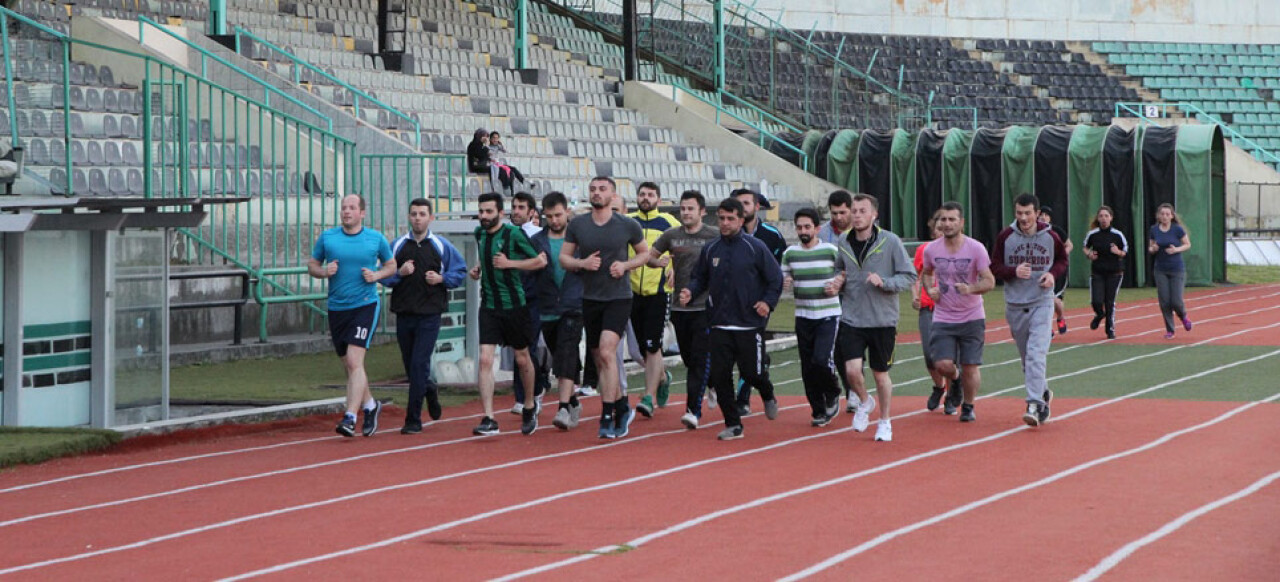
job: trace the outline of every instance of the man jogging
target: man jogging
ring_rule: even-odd
[[[879,401],[880,418],[874,440],[887,442],[892,440],[891,412],[892,384],[889,372],[894,360],[899,309],[897,294],[910,289],[916,278],[915,269],[900,239],[893,233],[875,225],[878,214],[876,198],[860,193],[853,197],[850,232],[840,243],[836,266],[839,274],[832,287],[841,291],[840,301],[842,310],[838,341],[842,355],[849,360],[840,364],[857,399],[852,424],[853,431],[863,432],[869,424],[869,414]],[[876,401],[871,399],[866,389],[863,368],[864,354],[873,374],[877,390]]]
[[[372,398],[364,365],[364,357],[371,344],[380,309],[376,282],[395,273],[396,264],[386,237],[362,226],[367,211],[365,201],[359,194],[349,194],[342,199],[340,210],[341,226],[325,230],[316,241],[308,265],[308,273],[314,278],[329,279],[327,308],[330,331],[336,353],[342,359],[347,375],[347,391],[346,412],[335,430],[344,437],[353,437],[355,433],[356,410],[363,410],[362,434],[368,438],[377,431],[381,403]]]
[[[835,245],[818,240],[817,234],[820,217],[814,208],[802,208],[794,214],[794,224],[800,244],[788,247],[783,254],[781,266],[784,290],[792,289],[795,300],[795,328],[805,393],[811,407],[811,425],[819,427],[828,425],[839,413],[839,386],[833,355],[841,312],[840,301],[833,288],[829,294],[827,287],[837,276],[836,264],[838,251]]]
[[[745,188],[740,188],[731,192],[731,196],[741,204],[744,210],[743,232],[764,242],[774,260],[780,264],[782,255],[787,247],[786,240],[777,228],[769,224],[758,214],[760,210],[767,210],[771,208],[770,202],[764,195]],[[750,394],[751,384],[740,380],[738,386],[736,399],[740,415],[744,416],[750,413]],[[763,358],[763,377],[768,381],[770,358],[766,351]],[[761,326],[762,333],[769,322],[767,316]]]
[[[666,266],[650,267],[647,263],[632,271],[630,277],[633,294],[630,322],[635,335],[638,350],[645,373],[645,393],[636,407],[637,411],[646,417],[652,417],[655,407],[665,407],[669,394],[670,376],[664,366],[662,348],[668,314],[670,291]],[[659,209],[661,198],[659,186],[651,182],[645,182],[638,187],[636,196],[637,210],[627,215],[640,223],[647,244],[652,248],[653,243],[666,231],[677,227],[679,223],[673,216]]]
[[[393,288],[390,305],[391,311],[396,314],[396,333],[410,387],[405,421],[401,434],[416,434],[422,431],[422,404],[425,396],[430,419],[439,420],[442,413],[437,388],[431,377],[431,362],[441,326],[441,316],[448,308],[448,290],[461,286],[465,281],[467,267],[462,255],[447,239],[429,231],[433,218],[431,203],[422,197],[411,201],[409,207],[410,232],[397,239],[392,247],[399,274],[383,280],[383,284]]]
[[[943,236],[929,243],[925,249],[922,274],[922,286],[935,302],[932,332],[928,348],[938,370],[947,378],[955,378],[958,366],[961,371],[963,396],[959,421],[975,422],[974,402],[979,391],[981,380],[980,369],[985,338],[985,313],[982,295],[994,288],[995,279],[990,269],[990,257],[982,243],[964,235],[963,206],[952,201],[943,204],[937,216],[936,224]]]
[[[1005,283],[1006,319],[1020,355],[1026,391],[1026,411],[1022,418],[1025,423],[1035,428],[1049,419],[1052,394],[1047,385],[1046,374],[1048,349],[1051,341],[1051,330],[1044,324],[1052,319],[1055,281],[1066,274],[1067,262],[1066,252],[1062,242],[1046,223],[1038,221],[1039,199],[1033,195],[1023,193],[1014,200],[1015,222],[998,234],[992,250],[991,270],[994,276]]]
[[[698,428],[702,412],[701,403],[706,385],[708,372],[707,345],[709,334],[706,306],[706,292],[694,297],[685,306],[676,301],[671,307],[670,317],[680,349],[680,355],[686,369],[686,412],[681,418],[682,425],[691,430]],[[704,196],[697,191],[690,190],[682,193],[679,208],[681,226],[664,232],[651,246],[649,266],[665,266],[674,262],[674,289],[683,289],[687,287],[702,250],[709,243],[719,237],[718,230],[702,224],[706,213]]]
[[[720,238],[704,246],[688,287],[680,291],[679,304],[688,305],[692,298],[704,292],[708,294],[709,321],[710,387],[718,392],[718,400],[727,427],[718,434],[720,441],[743,437],[743,429],[732,382],[732,372],[735,362],[744,381],[760,390],[767,419],[774,420],[779,412],[773,386],[764,373],[764,352],[763,329],[768,316],[776,306],[781,293],[782,281],[781,270],[764,243],[744,232],[742,226],[745,214],[742,204],[732,197],[721,202],[717,210]]]
[[[582,367],[579,349],[583,329],[582,310],[583,285],[579,274],[565,270],[560,261],[560,252],[564,244],[566,227],[572,217],[566,197],[561,192],[550,192],[542,199],[546,228],[533,236],[532,243],[537,252],[547,257],[548,264],[538,275],[537,290],[541,316],[541,332],[551,357],[553,374],[557,377],[559,401],[553,425],[562,430],[568,430],[577,426],[581,413],[581,406],[574,391]]]
[[[480,263],[468,272],[472,279],[481,281],[481,302],[478,316],[480,351],[478,363],[478,383],[485,418],[472,430],[475,435],[498,435],[499,429],[493,413],[494,380],[493,365],[498,344],[510,347],[515,351],[516,371],[522,378],[525,386],[534,386],[534,368],[528,348],[531,342],[529,316],[520,271],[537,271],[546,265],[546,257],[537,253],[520,227],[502,223],[503,198],[500,194],[491,192],[480,195],[478,202],[480,226],[474,230]],[[539,400],[534,398],[535,406],[523,408],[521,432],[526,435],[532,434],[538,426]]]

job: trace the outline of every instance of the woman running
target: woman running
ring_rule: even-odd
[[[1178,315],[1185,330],[1190,331],[1193,325],[1187,315],[1183,300],[1183,291],[1185,283],[1185,265],[1181,254],[1191,248],[1189,237],[1179,217],[1171,204],[1165,203],[1159,206],[1156,213],[1156,223],[1150,228],[1147,249],[1148,253],[1154,255],[1153,277],[1156,284],[1158,300],[1166,329],[1165,339],[1172,339],[1175,335],[1173,313]]]
[[[1090,282],[1091,302],[1095,315],[1090,324],[1090,329],[1096,330],[1105,319],[1105,329],[1108,339],[1115,339],[1114,313],[1116,297],[1124,276],[1124,265],[1123,260],[1129,249],[1126,237],[1118,230],[1112,228],[1113,213],[1110,207],[1104,205],[1100,207],[1090,225],[1090,229],[1083,242],[1083,253],[1092,263]]]

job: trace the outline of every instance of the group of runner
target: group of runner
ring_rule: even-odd
[[[765,344],[765,328],[785,289],[794,293],[796,339],[812,427],[828,426],[840,413],[841,383],[854,432],[864,432],[878,407],[876,441],[892,441],[892,379],[901,292],[910,291],[919,319],[924,359],[935,385],[925,405],[974,422],[986,328],[983,295],[1003,281],[1007,321],[1022,360],[1026,389],[1025,423],[1037,427],[1051,416],[1045,365],[1053,326],[1066,333],[1059,294],[1065,280],[1070,241],[1052,227],[1036,196],[1025,194],[1014,199],[1015,221],[998,234],[991,250],[964,234],[964,209],[956,202],[943,203],[928,223],[934,240],[918,248],[913,262],[899,236],[879,226],[877,198],[838,190],[828,197],[829,222],[813,208],[802,208],[793,215],[798,244],[790,245],[758,212],[771,207],[766,197],[749,189],[735,190],[715,207],[715,228],[705,224],[706,198],[695,190],[680,194],[678,219],[661,211],[659,186],[646,182],[637,189],[637,211],[627,215],[613,179],[597,176],[588,185],[590,211],[575,216],[571,202],[559,191],[543,196],[540,216],[532,196],[514,196],[511,222],[504,222],[504,198],[489,192],[478,199],[477,263],[469,269],[451,242],[430,231],[432,207],[424,198],[410,202],[409,232],[392,243],[363,226],[365,200],[352,194],[341,201],[341,226],[325,231],[317,241],[308,267],[312,277],[329,278],[329,320],[335,348],[349,375],[347,409],[336,431],[354,437],[357,413],[363,412],[362,435],[376,433],[381,405],[372,397],[362,363],[378,318],[377,282],[392,287],[391,307],[410,389],[403,434],[421,432],[423,400],[431,420],[440,419],[441,407],[429,366],[449,293],[469,276],[480,283],[478,384],[484,415],[472,433],[492,436],[500,431],[494,411],[494,367],[499,345],[511,349],[522,434],[536,432],[549,375],[554,375],[559,404],[552,423],[561,430],[575,429],[583,412],[577,389],[583,382],[579,343],[585,333],[588,359],[602,403],[598,436],[605,439],[625,438],[637,413],[650,418],[668,402],[671,377],[663,363],[664,334],[669,317],[686,371],[686,405],[681,424],[698,429],[704,396],[725,420],[719,440],[742,438],[752,390],[758,391],[767,420],[779,415]],[[1123,270],[1114,268],[1128,248],[1122,234],[1110,229],[1110,212],[1103,207],[1083,245],[1093,264],[1094,328],[1105,320],[1108,337],[1114,337],[1114,294]],[[1189,330],[1174,260],[1191,245],[1171,208],[1162,207],[1150,240],[1169,337],[1175,312]],[[620,343],[627,333],[645,374],[645,391],[633,409],[628,399]],[[865,386],[864,366],[871,368],[875,395]]]

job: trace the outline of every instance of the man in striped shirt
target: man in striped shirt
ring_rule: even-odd
[[[789,246],[782,255],[781,267],[784,289],[791,289],[795,298],[795,327],[801,363],[802,378],[806,394],[812,410],[812,426],[819,427],[828,425],[839,413],[839,390],[833,358],[833,353],[841,311],[839,299],[834,292],[828,293],[826,286],[838,275],[835,267],[838,251],[836,245],[818,240],[820,217],[814,208],[802,208],[795,213],[794,224],[800,244]]]
[[[534,386],[534,370],[529,350],[531,326],[520,271],[536,271],[546,266],[546,256],[537,252],[521,228],[502,221],[503,200],[501,195],[493,192],[479,196],[479,225],[474,232],[478,247],[479,263],[470,270],[470,277],[481,282],[481,303],[478,316],[480,352],[478,364],[478,384],[485,416],[472,433],[479,435],[495,435],[499,430],[493,412],[494,377],[493,366],[497,345],[504,345],[514,349],[517,368],[525,386]],[[540,406],[523,407],[522,434],[529,435],[537,429]],[[535,398],[535,405],[541,401]]]

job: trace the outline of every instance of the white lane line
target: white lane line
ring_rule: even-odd
[[[354,500],[378,494],[436,483],[537,462],[604,450],[657,437],[691,432],[687,429],[682,429],[652,433],[618,441],[607,441],[597,445],[471,469],[412,482],[396,484],[317,501],[244,516],[113,547],[102,548],[89,552],[22,565],[0,570],[0,575],[4,575],[134,549],[249,522],[295,512]],[[778,410],[783,411],[809,406],[805,403],[782,407]],[[701,425],[707,427],[723,424],[722,420]],[[747,417],[760,416],[764,413],[753,413]],[[591,420],[599,417],[587,417],[581,420]]]
[[[1091,582],[1112,569],[1121,562],[1143,547],[1155,542],[1168,535],[1173,533],[1190,522],[1223,506],[1253,494],[1280,478],[1279,470],[1230,495],[1219,499],[1185,514],[1147,535],[1124,546],[1105,558],[1087,572],[1076,578],[1074,582]]]
[[[1042,487],[1098,466],[1154,449],[1177,438],[1218,424],[1260,404],[1280,399],[1279,393],[1262,400],[1248,403],[1200,424],[1168,433],[1145,444],[1079,464],[1046,477],[957,507],[951,510],[883,534],[793,574],[780,579],[781,582],[793,582],[819,573],[897,538],[1013,496]]]
[[[532,568],[494,579],[501,581],[513,580],[554,570],[599,557],[595,552],[604,552],[613,547],[636,547],[684,531],[713,520],[821,489],[844,483],[902,466],[1003,438],[1030,429],[1023,425],[999,433],[921,453],[892,462],[803,487],[786,491],[702,515],[658,531],[641,536],[619,545],[606,546],[572,558]],[[1055,417],[1051,422],[1059,422],[1101,407],[1234,367],[1280,354],[1280,349],[1270,353],[1226,364],[1210,370],[1153,386],[1122,396],[1081,408]],[[895,418],[914,414],[909,413]]]
[[[762,447],[698,461],[600,485],[577,489],[489,511],[371,543],[289,562],[227,578],[224,580],[239,580],[287,570],[302,566],[392,545],[405,541],[505,514],[571,497],[654,479],[684,471],[850,431],[850,427],[813,435],[786,440]],[[1213,373],[1244,363],[1278,354],[1278,350],[1268,354],[1199,373],[1076,410],[1058,417],[1059,420],[1131,397]],[[1024,425],[986,438],[939,449],[863,472],[869,474],[960,448],[1006,436],[1028,428]],[[1072,376],[1188,347],[1184,345],[1151,354],[1131,358],[1110,364],[1104,364],[1057,377],[1050,380]],[[1203,341],[1211,341],[1249,332],[1280,326],[1276,323],[1233,333]],[[827,482],[820,486],[826,486],[857,477],[847,476],[841,479]],[[896,417],[897,418],[923,413],[919,410]],[[804,489],[817,489],[816,485]],[[792,491],[784,496],[797,494]]]

